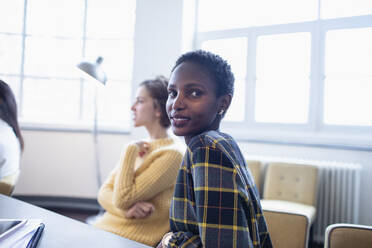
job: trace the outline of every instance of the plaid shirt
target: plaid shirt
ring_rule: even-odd
[[[271,248],[272,244],[262,212],[258,193],[244,159],[239,148],[233,138],[225,134],[215,131],[209,131],[192,138],[189,144],[181,167],[179,172],[170,210],[170,226],[173,234],[167,247],[243,247],[247,248],[266,247]]]

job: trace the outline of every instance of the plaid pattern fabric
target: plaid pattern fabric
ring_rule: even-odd
[[[195,137],[190,141],[179,172],[170,210],[170,227],[173,234],[168,247],[254,247],[272,247],[271,241],[259,201],[259,196],[240,150],[233,138],[225,134],[215,131],[209,131]]]

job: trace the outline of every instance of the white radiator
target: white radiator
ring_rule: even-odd
[[[358,224],[360,195],[360,166],[355,164],[327,163],[322,163],[319,167],[319,183],[317,199],[317,216],[313,225],[313,240],[319,242],[324,242],[324,235],[326,227],[331,224],[338,223],[347,223]]]
[[[312,241],[324,243],[324,236],[326,227],[331,224],[338,223],[345,223],[358,224],[360,196],[360,170],[361,168],[359,164],[345,163],[325,161],[318,161],[279,157],[258,156],[252,155],[245,155],[245,158],[249,160],[257,160],[263,162],[265,166],[270,162],[280,162],[315,165],[319,167],[318,180],[316,219],[312,226]]]

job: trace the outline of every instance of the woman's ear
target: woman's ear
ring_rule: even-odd
[[[220,97],[220,106],[219,111],[223,110],[223,111],[225,114],[228,109],[231,103],[232,99],[232,95],[231,94],[227,94]]]

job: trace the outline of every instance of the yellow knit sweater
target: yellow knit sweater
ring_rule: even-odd
[[[106,211],[102,217],[93,225],[97,227],[135,241],[143,243],[151,246],[155,246],[169,229],[169,209],[178,171],[182,160],[184,149],[182,145],[178,144],[171,138],[153,140],[150,144],[149,152],[145,156],[141,165],[137,170],[134,169],[136,161],[138,157],[139,149],[135,144],[129,145],[122,155],[120,163],[111,173],[108,178],[99,191],[98,196],[98,202]],[[125,212],[134,204],[139,201],[147,201],[152,203],[155,207],[154,212],[146,218],[140,219],[129,219],[125,217]]]

